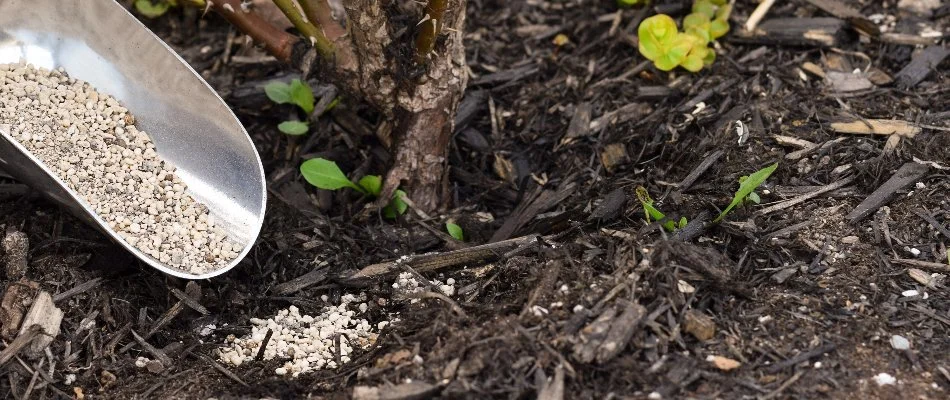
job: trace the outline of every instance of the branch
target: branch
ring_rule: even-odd
[[[282,62],[290,62],[293,49],[299,38],[277,28],[254,13],[244,11],[241,6],[241,0],[216,0],[208,2],[214,10],[241,31],[248,35],[255,41],[264,45],[268,52]]]
[[[339,38],[345,35],[345,28],[333,19],[331,7],[326,0],[298,0],[308,20],[324,33],[331,42],[335,42]]]
[[[416,53],[414,59],[417,65],[426,65],[430,55],[434,49],[437,39],[444,25],[443,19],[447,6],[447,0],[430,0],[425,8],[425,18],[420,22],[421,28],[416,40]]]
[[[293,0],[272,0],[275,4],[297,29],[302,34],[310,40],[313,45],[320,53],[324,57],[330,57],[333,53],[333,46],[324,33],[320,30],[312,23],[305,20],[297,8]]]

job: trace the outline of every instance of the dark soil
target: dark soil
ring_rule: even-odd
[[[0,225],[26,233],[30,241],[27,278],[54,295],[80,286],[79,293],[57,301],[66,318],[47,355],[34,360],[21,356],[1,362],[0,392],[4,398],[67,397],[123,398],[350,397],[357,386],[384,387],[411,381],[433,385],[427,396],[451,398],[535,398],[556,399],[559,382],[566,398],[712,398],[947,398],[950,386],[950,293],[945,282],[929,287],[909,277],[910,267],[947,275],[950,220],[950,130],[950,77],[946,61],[914,88],[885,83],[861,91],[840,93],[801,66],[808,61],[828,71],[872,68],[893,78],[920,49],[861,36],[832,48],[751,44],[725,37],[713,66],[695,74],[657,71],[636,50],[636,25],[653,10],[618,10],[612,1],[524,1],[470,0],[467,43],[472,78],[465,102],[473,110],[458,128],[450,162],[455,205],[443,215],[424,218],[411,212],[394,223],[362,210],[366,202],[351,193],[317,192],[296,173],[301,160],[318,156],[336,160],[352,177],[383,173],[391,159],[372,135],[373,112],[345,102],[322,119],[310,136],[292,139],[275,128],[293,110],[270,106],[260,87],[266,80],[291,78],[293,74],[249,47],[220,18],[176,11],[148,24],[182,54],[232,105],[258,146],[268,178],[269,202],[264,229],[254,250],[236,269],[221,277],[198,283],[207,317],[180,305],[169,289],[187,286],[144,266],[61,209],[10,179],[0,181]],[[246,335],[251,317],[265,318],[292,304],[311,314],[343,294],[364,291],[372,298],[370,315],[382,319],[398,314],[401,321],[383,331],[377,344],[343,367],[290,379],[273,374],[280,361],[244,364],[227,376],[214,367],[214,351],[228,334]],[[444,216],[463,226],[468,246],[533,234],[547,235],[542,243],[480,263],[426,274],[458,280],[453,298],[464,314],[439,298],[409,304],[392,300],[391,275],[357,288],[344,278],[328,279],[284,295],[274,287],[322,267],[331,278],[406,254],[455,250],[444,233]],[[732,200],[739,178],[777,161],[780,167],[759,192],[763,204],[740,208],[683,242],[646,221],[634,189],[643,185],[670,216],[714,215]],[[835,134],[829,121],[855,118],[899,120],[929,126],[885,153],[886,137]],[[937,163],[872,215],[853,222],[846,216],[900,168],[915,159]],[[949,21],[946,5],[930,18],[910,15],[889,2],[854,2],[862,15],[896,15],[898,32],[915,33],[919,22],[946,33]],[[145,340],[174,361],[154,372],[134,366],[137,356],[153,357],[131,334],[146,335],[166,314],[174,317]],[[779,2],[766,18],[829,16],[804,1]],[[763,208],[844,180],[843,186],[763,216]],[[707,340],[698,340],[693,321],[699,313],[712,319],[715,331]],[[568,129],[587,107],[591,120],[616,112],[593,129]],[[687,188],[678,184],[714,152],[720,156]],[[738,31],[755,4],[740,0],[731,21]],[[739,368],[724,371],[708,360],[716,355],[740,362]],[[599,327],[620,347],[612,352],[599,345]],[[894,334],[910,340],[910,350],[895,350],[889,342]],[[897,384],[880,386],[872,378],[883,372],[896,377]],[[781,135],[814,143],[810,151],[789,143]],[[740,145],[736,120],[748,127],[749,135]],[[396,357],[400,350],[422,357],[420,363]],[[208,323],[219,327],[212,336],[198,335]],[[552,41],[561,32],[571,40],[559,48]],[[684,11],[665,1],[676,17]],[[319,97],[325,83],[313,81]],[[925,262],[915,268],[899,260]]]

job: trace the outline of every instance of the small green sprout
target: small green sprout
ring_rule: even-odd
[[[459,241],[464,241],[464,234],[462,228],[458,225],[452,222],[446,222],[446,229],[450,236]]]
[[[153,19],[164,15],[172,6],[176,5],[174,0],[159,0],[154,2],[151,0],[135,0],[134,6],[137,12],[147,18]]]
[[[335,162],[321,158],[315,158],[305,161],[300,168],[301,174],[307,182],[318,188],[328,190],[337,190],[345,188],[349,188],[369,197],[379,198],[382,188],[382,180],[380,176],[374,175],[367,175],[361,178],[355,183],[345,175]],[[396,190],[394,196],[383,210],[383,214],[386,218],[393,219],[405,213],[408,208],[408,203],[402,199],[407,195],[403,190]]]
[[[176,7],[180,5],[180,3],[185,3],[194,7],[203,8],[206,6],[205,0],[135,0],[134,5],[137,12],[147,18],[154,19],[166,14],[172,7]]]
[[[315,105],[315,98],[312,89],[307,85],[298,79],[294,79],[290,84],[278,81],[273,81],[264,86],[264,90],[269,99],[278,104],[293,104],[298,107],[308,116],[313,113]],[[285,134],[296,136],[306,134],[309,130],[309,124],[305,121],[294,121],[286,121],[278,125],[278,129]]]
[[[658,69],[668,72],[678,65],[691,72],[697,72],[715,61],[715,51],[708,46],[710,42],[726,34],[729,29],[728,19],[732,8],[723,0],[695,0],[692,12],[683,19],[683,32],[679,32],[674,20],[663,13],[644,19],[638,28],[639,50],[642,55],[653,62]]]
[[[688,221],[685,217],[681,217],[678,222],[672,220],[667,218],[666,215],[653,206],[654,201],[650,196],[646,188],[639,185],[636,189],[636,195],[644,209],[647,222],[651,222],[651,219],[655,221],[661,222],[661,224],[666,230],[671,232],[676,229],[680,229],[686,226]]]
[[[619,7],[632,7],[640,4],[644,4],[645,5],[649,3],[649,0],[617,0],[617,3]]]
[[[732,209],[746,201],[759,202],[757,193],[754,198],[750,198],[758,187],[765,182],[768,177],[778,168],[778,162],[755,172],[744,179],[740,179],[740,185],[738,190],[735,194],[732,201],[728,207],[720,213],[714,222],[720,222]]]

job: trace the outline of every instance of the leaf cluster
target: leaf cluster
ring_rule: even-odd
[[[653,62],[659,70],[668,71],[680,66],[689,71],[697,72],[715,61],[715,51],[708,45],[714,40],[726,34],[729,30],[728,18],[731,12],[731,5],[726,4],[726,0],[695,0],[691,13],[683,19],[683,32],[679,31],[675,21],[667,15],[660,14],[644,19],[638,27],[639,49],[640,53]]]
[[[300,170],[302,175],[306,181],[317,188],[329,190],[339,190],[345,188],[349,188],[369,197],[376,198],[380,196],[382,188],[382,180],[380,176],[374,175],[365,175],[356,182],[351,181],[342,171],[334,161],[321,158],[315,158],[306,161],[301,165]],[[407,195],[403,190],[396,190],[393,197],[388,204],[382,211],[386,218],[393,219],[405,213],[408,208],[408,204],[403,198]]]
[[[280,104],[294,104],[308,116],[313,113],[315,105],[315,98],[312,89],[306,84],[299,79],[294,79],[289,84],[281,81],[273,81],[264,86],[264,90],[269,99],[275,103]],[[278,125],[278,129],[285,134],[296,136],[306,134],[309,130],[309,125],[307,121],[293,120],[283,122]]]

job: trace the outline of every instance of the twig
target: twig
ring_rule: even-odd
[[[801,203],[823,194],[840,188],[854,181],[854,177],[853,176],[835,182],[820,188],[814,191],[789,200],[783,201],[762,209],[756,211],[756,215],[764,215],[790,207]]]
[[[453,300],[449,297],[442,293],[434,291],[428,291],[424,292],[417,292],[406,295],[410,298],[424,299],[427,298],[433,298],[441,300],[448,304],[453,311],[461,317],[468,318],[467,313]]]
[[[331,8],[326,0],[297,0],[303,10],[308,20],[325,34],[330,41],[334,41],[337,38],[345,35],[345,29],[333,19]]]
[[[806,370],[800,370],[788,380],[785,382],[778,388],[774,391],[764,396],[760,396],[760,400],[765,400],[770,399],[779,395],[786,389],[798,380],[804,374]]]
[[[292,0],[273,0],[274,3],[295,27],[298,31],[310,40],[323,57],[327,57],[332,55],[333,51],[333,45],[327,38],[323,32],[312,23],[307,21],[300,12]]]
[[[235,374],[220,364],[209,358],[205,356],[201,355],[196,356],[208,363],[214,368],[229,378],[240,384],[245,387],[249,387],[249,385],[242,380]]]
[[[290,63],[294,45],[299,42],[298,38],[275,27],[255,13],[246,13],[241,10],[241,0],[215,0],[207,2],[216,12],[226,19],[233,25],[256,41],[264,45],[267,51],[281,62]]]
[[[765,0],[760,3],[746,21],[745,28],[748,31],[753,31],[769,10],[775,2],[775,0]]]
[[[255,356],[255,361],[261,361],[264,356],[266,347],[273,335],[273,330],[269,328],[262,342],[261,341],[261,346]]]
[[[950,272],[950,265],[940,263],[924,261],[920,260],[906,259],[895,258],[890,260],[895,263],[913,267],[935,271],[944,272]]]

